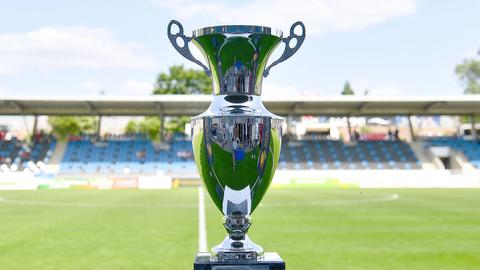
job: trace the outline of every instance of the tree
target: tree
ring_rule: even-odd
[[[66,116],[54,116],[48,118],[48,122],[52,128],[53,133],[59,137],[59,138],[63,139],[70,135],[78,135],[82,133],[91,133],[95,132],[96,125],[98,120],[94,117],[88,117]]]
[[[185,69],[183,65],[177,65],[169,68],[167,73],[162,72],[158,75],[153,92],[153,94],[212,94],[211,82],[210,78],[201,70],[189,69]],[[137,121],[133,120],[129,121],[125,129],[126,132],[137,133],[147,133],[151,139],[158,139],[161,120],[157,117],[150,116],[141,121]],[[170,117],[165,120],[165,130],[174,133],[179,132],[183,132],[185,128],[185,124],[189,122],[191,118],[184,116],[180,116],[176,117]]]
[[[344,85],[343,90],[341,94],[344,95],[353,95],[355,94],[354,91],[351,86],[349,82],[347,80]]]
[[[131,119],[127,124],[124,129],[124,132],[127,133],[140,133],[140,121],[138,121]]]
[[[459,78],[465,85],[464,94],[480,94],[480,60],[473,58],[469,59],[464,59],[462,63],[457,65],[455,69],[456,74]],[[462,123],[470,123],[471,121],[470,116],[464,116],[460,119]],[[474,117],[474,122],[480,122],[480,117]],[[476,53],[480,56],[480,50]]]
[[[177,65],[169,68],[169,73],[160,73],[157,79],[153,93],[156,94],[208,94],[212,93],[211,82],[210,78],[206,75],[204,71],[192,69],[185,69],[183,65]]]
[[[465,84],[465,88],[464,93],[467,94],[480,94],[480,60],[473,58],[469,59],[464,59],[462,63],[456,66],[455,71],[460,80]],[[480,50],[476,53],[480,56]]]
[[[169,131],[170,132],[175,133],[184,132],[185,130],[185,125],[190,122],[190,117],[186,116],[181,116],[177,117],[174,117],[170,118],[168,122],[166,122],[166,124],[165,129]]]
[[[169,73],[160,73],[157,79],[153,93],[156,94],[212,94],[212,84],[210,79],[203,70],[185,69],[183,65],[177,65],[169,68]],[[178,132],[183,132],[185,128],[185,124],[189,122],[191,118],[184,116],[180,116],[178,117],[169,117],[165,124],[165,129],[168,131],[173,133]]]
[[[155,140],[160,138],[160,134],[159,133],[160,129],[161,121],[159,117],[151,116],[147,116],[146,118],[141,121],[130,120],[127,124],[125,128],[125,132],[128,133],[140,133],[147,134],[150,139]]]

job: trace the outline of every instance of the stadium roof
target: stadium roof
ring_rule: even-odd
[[[455,115],[480,114],[480,95],[465,96],[454,97],[371,97],[367,96],[311,97],[306,96],[288,97],[264,97],[263,101],[266,107],[272,112],[279,115],[349,115],[353,116],[360,115]],[[181,115],[196,115],[204,111],[209,105],[212,99],[211,95],[151,95],[153,96],[133,97],[48,97],[0,98],[0,115],[100,115],[111,116],[158,115],[162,114],[166,116]]]

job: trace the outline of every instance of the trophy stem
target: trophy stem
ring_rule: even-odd
[[[231,214],[233,215],[228,215],[224,217],[224,225],[229,235],[229,237],[232,241],[232,248],[244,248],[242,240],[245,240],[246,233],[251,225],[251,217],[247,215],[237,214]]]
[[[225,238],[223,242],[212,249],[214,256],[219,262],[238,261],[256,261],[263,258],[263,248],[251,241],[247,234],[248,230],[251,225],[251,217],[248,215],[238,214],[224,215],[224,226],[226,229],[228,234]]]

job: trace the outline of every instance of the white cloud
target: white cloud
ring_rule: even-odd
[[[128,80],[123,84],[122,88],[125,94],[136,95],[147,95],[152,94],[153,89],[154,87],[152,83],[151,82],[135,80]]]
[[[2,66],[2,63],[0,63],[0,74],[11,74],[15,73],[15,69],[14,69],[11,67],[6,66]]]
[[[416,7],[416,0],[307,0],[296,1],[288,0],[236,1],[208,0],[204,1],[186,0],[151,0],[162,7],[169,9],[180,19],[201,18],[212,24],[256,24],[274,27],[287,31],[293,22],[301,20],[305,23],[308,34],[316,35],[330,32],[360,30],[372,25],[380,23],[396,17],[414,14]]]
[[[154,66],[154,62],[144,50],[140,44],[130,43],[122,43],[116,40],[110,32],[102,28],[78,27],[47,27],[24,33],[0,33],[0,74],[6,74],[20,72],[26,70],[47,70],[69,68],[146,68]]]

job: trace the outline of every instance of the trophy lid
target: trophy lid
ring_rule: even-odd
[[[199,37],[204,35],[215,34],[229,34],[233,35],[246,34],[257,34],[272,35],[283,39],[283,32],[277,29],[263,26],[247,25],[221,25],[219,26],[213,26],[201,28],[193,30],[193,37]]]

